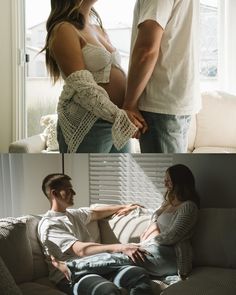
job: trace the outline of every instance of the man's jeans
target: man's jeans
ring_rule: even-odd
[[[71,293],[66,293],[75,295],[80,294],[86,295],[89,294],[101,295],[110,294],[120,294],[119,288],[122,287],[129,290],[129,294],[146,295],[152,294],[150,280],[146,274],[162,277],[163,276],[177,274],[177,269],[176,256],[174,247],[170,246],[163,246],[158,244],[154,238],[149,241],[141,243],[142,248],[146,250],[148,253],[145,261],[137,261],[135,266],[128,256],[122,253],[101,253],[68,261],[67,264],[72,274],[73,290],[71,288]],[[66,291],[63,285],[59,286],[61,290]]]
[[[152,295],[151,281],[143,268],[135,266],[122,266],[112,270],[109,274],[103,276],[98,274],[90,273],[78,277],[73,284],[69,284],[64,280],[57,285],[59,289],[67,294],[72,295],[121,295],[121,288],[125,288],[129,293],[127,294],[138,295]]]
[[[140,141],[140,145],[141,153],[183,153],[187,152],[188,136],[188,132],[190,124],[191,119],[191,115],[180,116],[163,114],[141,111],[142,114],[148,125],[148,129],[146,133],[141,135]]]
[[[131,142],[127,142],[126,144],[122,149],[118,150],[114,147],[112,140],[112,124],[102,119],[98,119],[94,124],[90,130],[85,136],[82,142],[79,146],[76,152],[79,153],[131,153]],[[68,148],[60,127],[58,123],[57,128],[57,141],[58,139],[60,153],[67,153]]]

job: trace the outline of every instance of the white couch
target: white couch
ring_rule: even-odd
[[[193,117],[190,129],[189,135],[188,152],[195,153],[236,153],[236,96],[221,92],[207,92],[202,94],[202,109],[197,115]],[[45,132],[22,140],[11,143],[9,150],[10,153],[31,153],[58,152],[56,141],[56,135],[55,128],[56,124],[55,115],[51,116],[52,117],[47,116],[44,118]]]
[[[169,295],[236,295],[236,289],[236,208],[233,209],[201,209],[198,222],[195,233],[192,240],[194,255],[194,265],[193,270],[188,279],[169,285],[169,286],[158,279],[153,282],[154,294]],[[40,217],[36,216],[29,216],[16,219],[9,218],[6,220],[0,220],[0,295],[17,295],[21,294],[26,295],[63,295],[48,279],[48,271],[40,245],[37,239],[36,232],[37,225]],[[90,224],[89,229],[95,240],[105,243],[119,242],[137,242],[141,232],[147,225],[150,216],[146,214],[141,214],[136,211],[124,217],[117,217]]]

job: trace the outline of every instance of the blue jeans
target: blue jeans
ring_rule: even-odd
[[[190,115],[180,116],[163,114],[141,111],[142,114],[148,125],[148,129],[146,133],[141,135],[140,141],[140,145],[141,153],[183,153],[187,152],[188,136],[188,130],[190,125],[191,117]]]
[[[112,124],[107,121],[100,119],[98,119],[90,130],[85,136],[83,140],[77,149],[76,153],[131,153],[131,142],[127,142],[125,146],[121,150],[117,150],[113,144],[112,139]],[[68,147],[66,143],[59,124],[57,126],[57,141],[58,139],[60,153],[67,153]]]
[[[143,267],[150,275],[161,277],[176,274],[177,272],[177,267],[176,256],[174,248],[175,247],[160,245],[154,238],[150,240],[141,244],[141,247],[146,250],[149,254],[145,255],[145,261],[137,261],[135,264],[137,266]],[[71,271],[72,274],[76,276],[81,274],[81,272],[86,271],[91,271],[96,274],[105,275],[114,270],[122,266],[135,265],[130,259],[127,255],[120,253],[100,253],[93,255],[89,256],[72,260],[67,262],[67,265]]]
[[[151,285],[151,281],[143,268],[135,266],[123,266],[118,268],[107,271],[107,275],[101,275],[93,273],[89,273],[79,277],[71,284],[70,284],[64,280],[60,282],[57,286],[59,289],[67,294],[72,295],[121,295],[121,288],[125,288],[129,293],[127,294],[138,295],[151,295],[153,294]]]

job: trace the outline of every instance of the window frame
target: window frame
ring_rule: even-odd
[[[26,136],[26,116],[25,93],[25,0],[11,0],[11,13],[12,27],[11,31],[12,35],[12,95],[12,140],[14,141],[22,139]]]

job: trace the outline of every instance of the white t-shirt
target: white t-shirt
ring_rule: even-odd
[[[135,5],[131,43],[131,54],[138,32],[138,26],[146,20],[154,20],[165,30],[162,38],[159,57],[151,77],[143,93],[140,98],[139,105],[140,110],[157,113],[176,115],[190,115],[198,112],[201,107],[201,100],[199,82],[199,74],[198,49],[199,43],[198,39],[199,25],[199,0],[137,0]]]
[[[38,235],[43,247],[44,253],[48,258],[47,262],[49,266],[49,277],[53,282],[57,283],[64,278],[64,275],[54,267],[52,265],[50,259],[50,255],[52,255],[58,259],[64,261],[76,257],[72,251],[70,251],[70,248],[77,240],[83,242],[94,242],[87,229],[86,226],[91,220],[91,213],[92,211],[88,208],[81,208],[79,209],[69,209],[64,213],[56,212],[51,210],[46,213],[40,221],[38,227]]]

